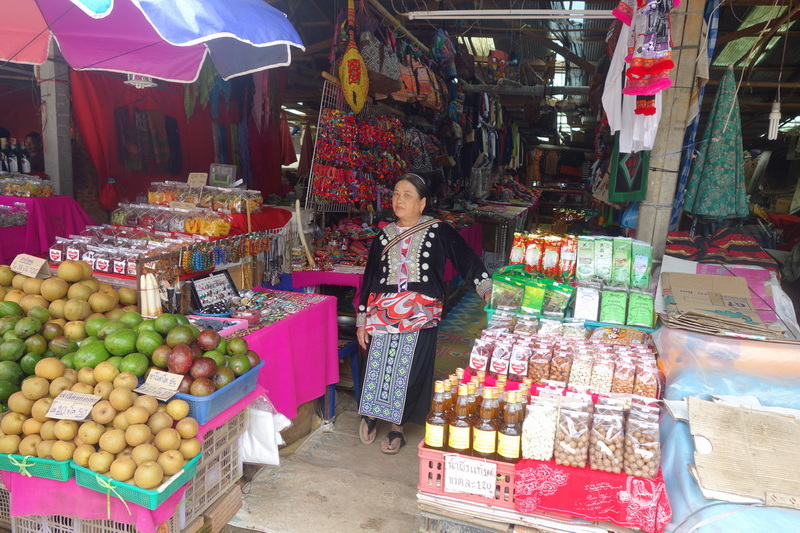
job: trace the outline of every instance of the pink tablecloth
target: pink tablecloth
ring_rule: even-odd
[[[292,274],[292,284],[294,288],[322,285],[338,285],[356,287],[354,303],[357,308],[363,276],[364,275],[331,271],[297,271]],[[479,224],[475,224],[458,231],[479,257],[482,256],[482,228]],[[456,271],[448,259],[445,266],[444,281],[449,281],[455,277]]]
[[[0,228],[0,264],[10,264],[17,254],[23,253],[46,258],[50,245],[54,243],[57,236],[66,236],[79,233],[88,225],[92,225],[93,221],[73,198],[66,196],[56,196],[48,198],[21,198],[0,196],[0,204],[11,205],[18,202],[26,204],[28,212],[28,224],[24,227]]]
[[[116,522],[136,524],[137,531],[144,533],[155,533],[159,526],[171,518],[182,500],[186,486],[180,488],[154,511],[132,503],[128,503],[128,510],[119,498],[112,496],[108,500],[105,494],[78,486],[74,478],[67,481],[57,481],[41,478],[30,478],[14,472],[2,471],[2,481],[11,494],[10,516],[75,516],[84,520],[106,520],[110,518]],[[110,516],[107,511],[107,502],[110,502]]]
[[[323,396],[327,386],[339,382],[339,373],[337,343],[338,336],[336,298],[324,296],[324,300],[299,313],[292,315],[252,333],[245,337],[251,349],[257,352],[265,364],[259,375],[258,384],[266,390],[269,398],[277,411],[291,419],[296,417],[298,405]]]

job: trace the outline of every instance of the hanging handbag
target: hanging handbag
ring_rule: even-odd
[[[402,88],[400,77],[399,65],[397,57],[393,50],[387,45],[383,43],[370,31],[362,31],[359,36],[359,45],[368,72],[370,93],[388,94],[396,92]]]
[[[471,78],[475,75],[475,69],[474,56],[470,54],[466,44],[464,43],[458,43],[456,49],[457,50],[455,60],[455,64],[458,77],[465,80]]]
[[[401,85],[401,89],[391,94],[394,100],[401,102],[416,102],[419,98],[419,93],[417,79],[411,63],[411,59],[410,55],[406,55],[405,60],[399,63],[399,69]]]

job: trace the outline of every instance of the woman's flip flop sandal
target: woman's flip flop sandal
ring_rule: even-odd
[[[396,447],[387,449],[381,448],[381,451],[386,454],[397,454],[404,445],[405,447],[406,441],[403,433],[396,431],[390,431],[387,436],[388,442],[390,446],[395,439],[400,439],[399,443]]]
[[[375,440],[377,433],[376,428],[377,422],[377,418],[372,418],[362,415],[362,417],[359,428],[359,435],[360,441],[364,444],[371,444]],[[366,434],[368,435],[365,439],[364,434],[364,429],[366,426]]]

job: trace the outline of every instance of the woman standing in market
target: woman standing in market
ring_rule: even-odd
[[[357,336],[360,345],[368,354],[359,412],[363,415],[358,434],[362,442],[368,444],[374,441],[377,431],[377,418],[392,422],[392,429],[381,443],[381,452],[395,455],[405,443],[403,425],[408,422],[423,424],[430,406],[438,324],[441,319],[446,259],[450,259],[457,271],[484,299],[488,299],[491,280],[481,260],[457,231],[448,224],[425,214],[430,206],[430,189],[426,180],[417,174],[406,173],[399,178],[393,190],[392,205],[397,221],[384,227],[373,241],[363,279],[357,316]]]

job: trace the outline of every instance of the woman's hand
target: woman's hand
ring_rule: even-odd
[[[360,347],[364,350],[366,350],[369,342],[369,335],[364,327],[357,327],[357,339]]]
[[[491,295],[491,289],[487,290],[486,290],[483,295],[483,298],[486,303],[490,303]]]

